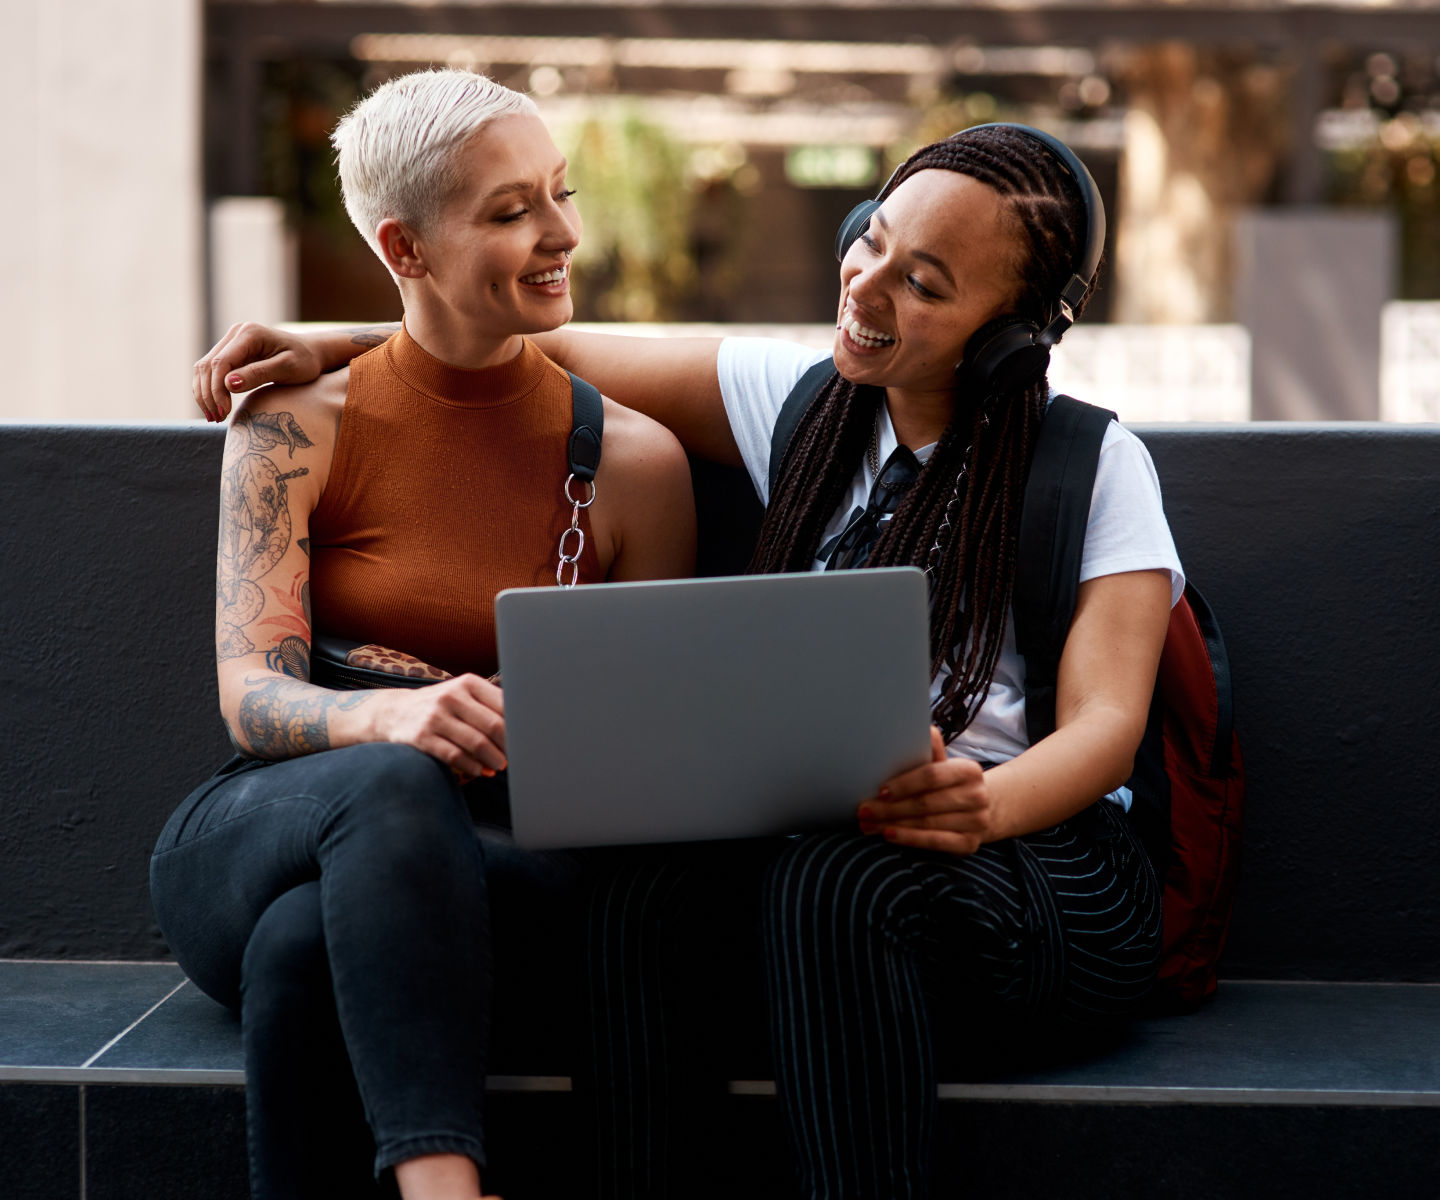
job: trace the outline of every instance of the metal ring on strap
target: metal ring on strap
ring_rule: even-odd
[[[582,501],[571,494],[571,485],[577,477],[572,473],[567,479],[563,488],[565,500],[572,506],[571,523],[562,533],[559,545],[559,561],[557,565],[556,578],[557,585],[563,588],[572,588],[578,583],[580,576],[579,559],[583,554],[585,543],[585,534],[579,524],[580,513],[594,502],[596,491],[594,481],[588,481],[589,497]],[[573,554],[567,552],[567,544],[572,533],[578,537],[578,543]],[[566,578],[567,565],[570,569],[568,582]]]
[[[581,509],[588,508],[594,501],[596,492],[593,480],[588,482],[589,492],[589,498],[582,502],[571,496],[570,491],[572,482],[577,478],[572,474],[567,477],[563,490],[566,501]]]

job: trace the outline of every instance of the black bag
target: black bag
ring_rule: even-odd
[[[415,677],[349,664],[349,654],[366,643],[316,634],[312,640],[310,664],[310,683],[333,690],[353,690],[375,688],[413,688],[426,686],[439,681],[435,679]],[[588,383],[570,373],[572,392],[572,430],[567,447],[569,470],[579,480],[588,483],[593,481],[600,462],[603,436],[603,402],[600,392]]]
[[[1234,726],[1230,664],[1217,619],[1197,589],[1187,581],[1184,596],[1172,607],[1146,729],[1128,786],[1133,796],[1128,820],[1150,858],[1163,893],[1163,943],[1153,1003],[1161,1011],[1189,1011],[1217,990],[1217,962],[1225,946],[1237,882],[1246,784],[1239,741]],[[1055,686],[1058,667],[1077,601],[1082,556],[1101,443],[1114,413],[1057,395],[1043,423],[1025,492],[1012,608],[1017,648],[1024,658],[1027,734],[1032,745],[1055,730]]]
[[[377,688],[415,688],[427,686],[440,680],[428,677],[412,677],[394,672],[354,665],[348,661],[349,654],[366,643],[321,635],[313,638],[311,653],[311,683],[333,690],[355,690]]]

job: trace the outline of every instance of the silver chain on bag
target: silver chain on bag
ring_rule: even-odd
[[[585,547],[585,535],[579,524],[581,510],[588,508],[594,501],[596,493],[594,481],[589,481],[589,496],[583,502],[571,496],[571,486],[576,477],[572,473],[567,479],[563,489],[565,500],[572,505],[572,517],[570,526],[563,532],[559,544],[559,560],[556,573],[556,583],[563,588],[573,588],[578,582],[580,574],[578,563]],[[577,535],[578,543],[573,554],[567,553],[567,542],[572,534]],[[568,583],[564,578],[567,565],[571,568],[571,577]]]

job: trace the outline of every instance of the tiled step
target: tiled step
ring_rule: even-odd
[[[1440,985],[1226,981],[1213,1001],[1196,1013],[1134,1021],[1121,1041],[1093,1057],[1071,1064],[940,1087],[941,1099],[1137,1103],[1324,1105],[1404,1107],[1440,1107]]]
[[[941,1084],[936,1134],[937,1195],[985,1194],[1028,1197],[1255,1197],[1434,1196],[1440,1176],[1440,985],[1231,982],[1200,1013],[1138,1021],[1112,1046],[1075,1061]],[[6,1200],[188,1196],[244,1197],[243,1080],[238,1022],[166,964],[9,962],[0,962],[0,1197]],[[496,1184],[510,1200],[569,1196],[582,1169],[574,1143],[575,1100],[563,1075],[492,1076],[489,1110]],[[793,1196],[773,1082],[736,1079],[720,1143],[743,1149],[733,1164],[751,1197]]]
[[[0,960],[0,1082],[240,1086],[245,1085],[239,1023],[235,1015],[200,992],[174,964],[25,962]],[[494,1075],[488,1081],[489,1090],[507,1092],[569,1092],[570,1077],[549,1075]]]
[[[943,1100],[1420,1106],[1440,1106],[1440,985],[1255,982],[1229,981],[1213,1002],[1195,1014],[1138,1020],[1118,1043],[1079,1061],[939,1086]],[[231,1013],[199,992],[173,964],[8,962],[0,962],[0,1081],[238,1085],[244,1082],[238,1022]],[[569,1078],[552,1075],[505,1075],[492,1078],[490,1088],[500,1091],[566,1091]],[[774,1094],[771,1081],[737,1080],[730,1087],[735,1095]]]

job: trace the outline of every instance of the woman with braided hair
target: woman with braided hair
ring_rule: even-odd
[[[536,339],[552,358],[670,428],[692,455],[746,467],[767,510],[751,570],[766,573],[914,564],[931,577],[932,762],[894,778],[860,806],[854,832],[759,842],[652,848],[626,856],[602,882],[591,915],[602,1195],[698,1195],[717,1155],[697,1144],[702,1080],[714,1078],[726,1033],[739,1022],[748,965],[764,979],[775,1076],[804,1196],[827,1199],[925,1196],[939,1064],[967,1069],[1002,1047],[1071,1041],[1117,1025],[1138,1009],[1154,976],[1160,945],[1160,895],[1153,867],[1129,825],[1127,780],[1143,733],[1170,610],[1184,586],[1150,458],[1139,440],[1112,422],[1104,436],[1086,533],[1078,602],[1056,681],[1056,731],[1031,747],[1026,732],[1023,672],[1010,621],[1022,496],[1050,394],[1043,374],[1020,387],[977,386],[976,350],[1019,321],[1044,329],[1066,303],[1077,317],[1085,301],[1071,286],[1087,242],[1086,194],[1068,166],[1038,137],[1010,125],[969,130],[916,152],[887,184],[879,209],[844,254],[833,372],[794,428],[772,481],[771,438],[787,395],[826,355],[766,339],[631,340],[561,331]],[[310,373],[346,355],[332,334],[305,341],[244,326],[199,365],[196,391],[204,406],[223,412],[224,388]],[[863,629],[837,655],[867,654]],[[739,944],[728,958],[716,950],[725,937]]]

